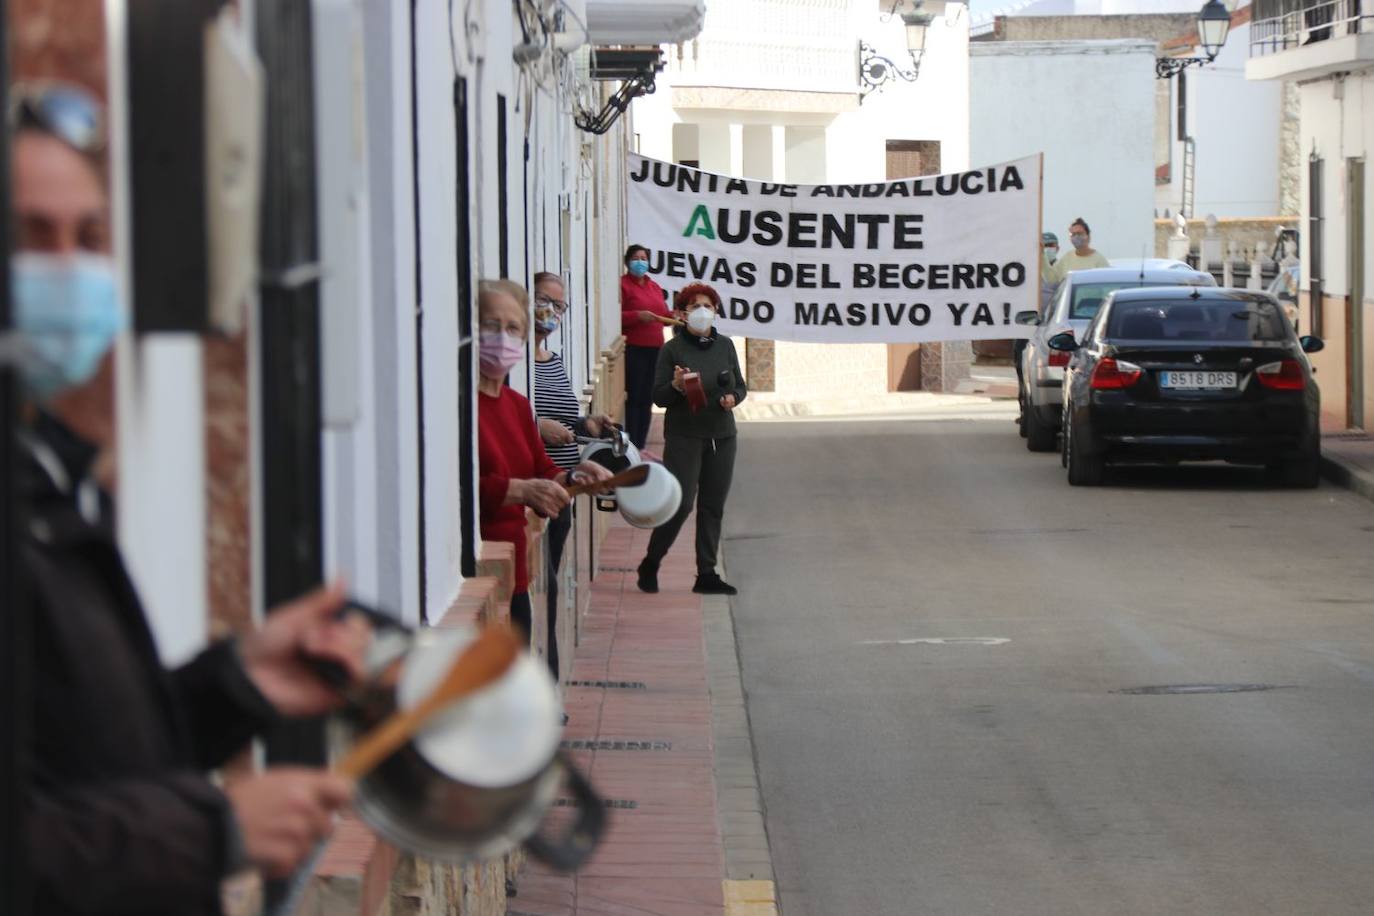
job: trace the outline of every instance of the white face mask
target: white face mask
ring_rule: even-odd
[[[709,333],[716,315],[715,310],[705,306],[700,306],[688,312],[687,323],[688,327],[692,332],[701,336],[705,336]]]

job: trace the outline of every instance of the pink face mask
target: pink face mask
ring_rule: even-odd
[[[526,354],[525,342],[519,337],[505,332],[488,333],[480,334],[479,345],[479,363],[481,374],[489,378],[504,378],[512,368],[524,359]]]

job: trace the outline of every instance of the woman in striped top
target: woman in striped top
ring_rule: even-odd
[[[561,468],[571,469],[579,463],[580,450],[575,441],[576,433],[599,437],[613,422],[606,416],[583,417],[561,356],[547,348],[548,340],[567,313],[563,281],[557,274],[542,272],[535,275],[534,329],[535,333],[534,392],[533,400],[540,434],[550,459]],[[556,678],[558,674],[557,630],[558,571],[565,542],[571,526],[571,505],[549,522],[546,540],[549,650],[548,662]]]

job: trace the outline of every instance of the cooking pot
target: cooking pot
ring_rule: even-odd
[[[456,863],[494,858],[523,843],[531,854],[557,869],[577,869],[596,847],[605,825],[604,804],[585,778],[559,750],[562,711],[555,684],[545,665],[523,652],[502,678],[433,718],[409,743],[358,782],[354,806],[360,817],[391,844],[431,859]],[[373,726],[397,708],[410,708],[426,698],[476,634],[468,628],[430,628],[414,633],[398,659],[395,642],[377,642],[368,666],[390,672],[376,679],[366,697],[358,700],[337,734],[345,741]],[[565,782],[575,813],[571,826],[560,836],[550,837],[539,831],[541,823]]]
[[[656,528],[670,520],[678,510],[682,496],[681,486],[676,478],[664,465],[654,462],[646,462],[649,472],[643,483],[633,486],[623,486],[617,489],[616,496],[620,514],[631,525],[638,528]]]
[[[605,467],[613,473],[618,473],[642,462],[640,453],[623,429],[612,427],[607,438],[578,437],[577,441],[585,445],[580,457],[581,462],[593,461]],[[615,490],[609,490],[596,496],[595,501],[598,510],[606,512],[615,512],[618,507]]]

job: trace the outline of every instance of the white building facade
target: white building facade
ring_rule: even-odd
[[[861,42],[902,69],[911,67],[901,20],[887,0],[734,0],[710,4],[700,36],[668,50],[668,69],[659,77],[657,92],[634,102],[633,144],[638,152],[661,160],[688,164],[716,173],[759,180],[805,184],[867,182],[961,170],[969,167],[968,12],[961,4],[943,5],[929,27],[916,81],[896,79],[865,96],[861,91]],[[757,388],[787,399],[880,393],[895,388],[900,366],[890,365],[913,350],[882,345],[824,345],[757,341],[746,348],[746,371]],[[968,352],[967,344],[946,346],[945,350]]]
[[[1095,246],[1109,257],[1137,257],[1153,251],[1153,157],[1154,43],[1124,39],[1100,41],[974,42],[971,51],[972,150],[977,161],[999,161],[1044,151],[1043,226],[1059,235],[1062,250],[1067,250],[1067,227],[1081,216],[1092,228]],[[1065,93],[1046,93],[1051,86],[1073,86],[1073,105],[1064,107]]]
[[[319,261],[302,282],[318,280],[320,396],[318,468],[321,576],[346,576],[353,594],[414,623],[437,620],[452,605],[479,549],[477,494],[475,296],[478,279],[507,277],[530,287],[534,273],[546,270],[563,276],[571,309],[550,345],[564,356],[574,390],[590,398],[607,350],[620,338],[619,275],[625,236],[624,172],[628,116],[598,135],[576,127],[576,115],[598,112],[618,83],[595,81],[589,63],[591,49],[652,34],[654,42],[689,39],[701,26],[702,0],[656,4],[647,18],[636,5],[605,0],[550,3],[312,0],[308,19],[314,32],[313,85],[307,95],[313,115]],[[210,471],[200,430],[206,425],[202,340],[194,335],[138,335],[128,331],[120,345],[118,396],[122,543],[168,662],[186,658],[210,638],[206,490]],[[272,459],[261,454],[264,423],[276,409],[262,383],[259,304],[246,300],[240,309],[248,360],[253,612],[264,613],[264,480]],[[124,3],[108,3],[113,179],[117,228],[129,215]],[[235,26],[249,49],[255,41],[254,4],[246,2]],[[586,556],[590,524],[584,516],[570,548],[568,556]],[[510,378],[514,388],[529,393],[529,361]],[[129,264],[128,233],[117,229],[122,263]]]
[[[1374,422],[1374,300],[1369,281],[1374,274],[1374,234],[1369,223],[1374,201],[1366,165],[1369,151],[1374,145],[1374,12],[1355,1],[1321,2],[1314,0],[1261,0],[1256,4],[1246,76],[1253,81],[1291,81],[1299,87],[1301,112],[1298,142],[1305,158],[1301,188],[1301,324],[1326,341],[1326,348],[1313,356],[1322,393],[1324,421],[1328,427],[1366,429]]]

